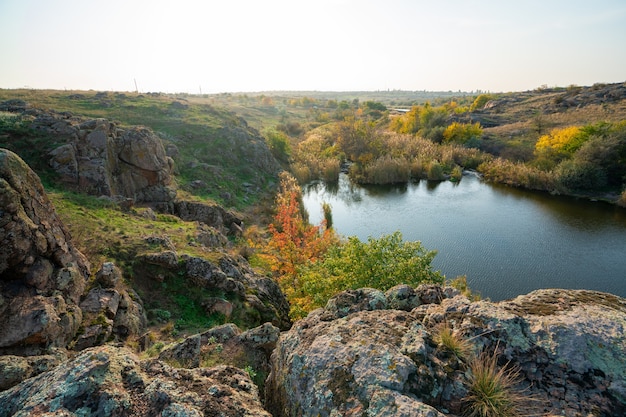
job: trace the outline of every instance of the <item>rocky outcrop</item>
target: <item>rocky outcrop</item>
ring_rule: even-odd
[[[0,356],[0,391],[13,387],[26,379],[37,375],[44,372],[49,371],[59,366],[62,362],[67,360],[67,355],[64,350],[58,349],[51,352],[45,355],[30,356],[24,357],[25,356],[8,355]]]
[[[83,319],[79,334],[72,344],[73,349],[80,350],[90,347],[96,346],[108,341],[124,342],[131,337],[136,337],[146,332],[147,320],[142,301],[132,288],[128,288],[122,284],[122,273],[113,263],[105,262],[96,274],[96,286],[87,292],[83,297],[79,305],[83,313]]]
[[[160,360],[188,368],[196,368],[211,362],[225,363],[242,368],[249,367],[257,372],[261,372],[266,376],[269,372],[269,357],[275,347],[280,335],[280,330],[269,322],[255,328],[242,332],[236,325],[229,323],[186,338],[179,342],[168,345],[158,354]]]
[[[255,327],[269,321],[280,329],[286,330],[292,325],[289,316],[289,305],[284,295],[275,281],[254,271],[244,258],[221,254],[217,260],[210,260],[185,254],[178,256],[175,251],[167,250],[142,255],[136,267],[136,274],[158,282],[163,281],[166,275],[183,276],[190,288],[202,288],[222,295],[218,297],[208,297],[201,302],[208,315],[219,313],[248,327]]]
[[[103,346],[84,351],[73,359],[52,370],[31,378],[12,388],[0,393],[0,417],[40,415],[82,416],[87,415],[112,416],[232,416],[242,417],[271,416],[263,408],[259,400],[257,387],[250,379],[247,373],[234,367],[222,366],[189,370],[173,368],[157,360],[140,361],[135,355],[126,349]]]
[[[413,292],[403,287],[385,294],[375,290],[360,290],[340,294],[323,309],[313,312],[305,319],[295,323],[292,329],[282,335],[272,356],[272,372],[266,383],[267,406],[274,416],[384,415],[389,416],[426,416],[461,415],[468,404],[468,379],[471,373],[469,363],[482,352],[497,356],[499,367],[519,371],[520,379],[516,386],[527,400],[521,404],[523,415],[622,415],[626,410],[626,300],[607,294],[589,291],[541,290],[512,300],[495,303],[487,301],[472,302],[454,291],[419,286]],[[442,343],[439,335],[444,325],[468,345],[466,355],[453,352]],[[392,305],[400,305],[403,309],[390,309]]]
[[[47,347],[65,347],[75,335],[81,323],[82,313],[78,306],[89,272],[89,262],[70,242],[68,231],[59,219],[46,195],[38,177],[18,156],[8,150],[0,150],[0,353],[36,354]]]
[[[135,127],[127,129],[120,129],[113,123],[105,119],[95,119],[73,126],[76,130],[76,138],[69,143],[50,151],[50,165],[58,173],[66,184],[88,194],[111,196],[122,196],[138,202],[171,201],[175,196],[172,180],[173,161],[167,156],[160,140],[151,130],[141,127]]]
[[[186,221],[196,221],[202,224],[212,227],[224,235],[241,235],[243,224],[243,220],[233,212],[225,209],[221,205],[211,203],[194,201],[177,200],[166,203],[155,204],[156,209],[161,212],[174,215]],[[206,236],[207,239],[212,240],[210,237]]]
[[[163,144],[153,131],[144,127],[121,128],[117,124],[106,119],[96,119],[86,120],[66,112],[61,113],[33,108],[23,101],[13,100],[1,104],[0,109],[20,114],[30,121],[29,126],[35,134],[48,136],[51,143],[61,144],[49,150],[49,165],[58,174],[65,185],[77,191],[98,196],[123,197],[138,202],[157,202],[174,200],[176,193],[172,178],[173,160],[167,156]]]

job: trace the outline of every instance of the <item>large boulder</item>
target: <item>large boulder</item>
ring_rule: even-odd
[[[151,130],[142,126],[122,128],[115,123],[103,118],[86,120],[67,112],[58,112],[35,108],[20,100],[11,100],[0,103],[0,109],[18,114],[26,121],[31,129],[30,134],[46,137],[50,146],[40,149],[42,157],[47,153],[49,166],[55,171],[66,186],[77,191],[98,196],[108,196],[119,200],[128,199],[137,202],[160,202],[173,200],[176,194],[172,176],[174,165],[172,158],[167,155],[160,138]]]
[[[172,200],[175,195],[172,179],[173,162],[167,155],[160,139],[149,129],[142,127],[135,127],[127,129],[120,129],[113,123],[105,119],[95,119],[71,126],[76,130],[75,139],[50,151],[50,165],[61,177],[66,184],[90,195],[121,196],[132,199],[137,202],[155,202]]]
[[[419,286],[414,292],[401,287],[387,293],[387,307],[378,292],[368,291],[342,293],[329,302],[327,308],[317,310],[282,334],[272,355],[271,372],[266,384],[266,404],[274,416],[384,415],[389,416],[441,416],[449,413],[459,415],[466,411],[469,388],[470,363],[482,353],[494,357],[500,367],[519,372],[520,378],[515,388],[523,390],[522,415],[624,415],[626,406],[626,300],[607,294],[589,291],[541,290],[512,300],[495,303],[484,301],[473,302],[454,291]],[[463,353],[451,351],[442,341],[442,328],[448,328],[469,346]],[[398,298],[420,300],[410,312],[405,302],[397,303]]]
[[[36,353],[38,349],[66,346],[76,333],[80,325],[82,315],[78,304],[85,287],[86,280],[89,275],[89,262],[71,243],[69,233],[58,217],[46,195],[38,177],[16,154],[0,148],[0,353],[17,353],[21,354]]]
[[[147,325],[147,320],[142,301],[134,290],[123,285],[121,279],[122,273],[113,263],[106,262],[96,274],[96,282],[101,285],[93,288],[86,293],[79,305],[83,314],[81,330],[71,346],[74,350],[82,350],[86,348],[96,346],[108,341],[124,342],[131,337],[137,337],[145,332]]]
[[[103,346],[83,351],[73,359],[51,370],[29,379],[10,389],[0,393],[0,417],[42,415],[83,416],[87,415],[110,416],[233,416],[242,417],[271,416],[263,408],[259,398],[257,388],[247,373],[234,367],[222,366],[189,370],[173,368],[157,360],[142,361],[127,349]]]

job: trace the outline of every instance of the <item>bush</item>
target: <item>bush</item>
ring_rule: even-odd
[[[315,308],[323,307],[332,296],[347,289],[355,289],[367,287],[379,289],[384,291],[401,283],[416,286],[422,283],[444,283],[444,277],[437,271],[433,271],[431,264],[436,252],[424,250],[420,242],[404,242],[400,231],[390,235],[383,236],[379,239],[369,238],[367,242],[362,242],[356,237],[350,237],[347,241],[331,247],[321,261],[309,263],[299,270],[299,280],[289,300],[292,306],[291,315],[294,319],[302,317]]]
[[[403,158],[392,158],[388,156],[376,160],[369,165],[364,170],[364,177],[361,183],[380,184],[404,183],[409,181],[411,171],[409,162]]]
[[[472,356],[473,350],[473,346],[470,341],[466,339],[459,333],[454,331],[448,322],[444,322],[435,327],[433,334],[433,339],[440,349],[442,349],[454,355],[460,360],[464,362]]]
[[[473,141],[470,143],[475,145],[483,134],[483,130],[479,123],[469,124],[454,122],[446,128],[443,134],[444,143],[453,143],[464,144],[471,140]]]
[[[288,161],[291,150],[288,136],[282,132],[274,130],[269,130],[271,131],[266,132],[266,139],[268,146],[274,157],[280,161],[284,162]]]
[[[484,108],[484,107],[487,103],[488,102],[494,98],[490,95],[486,94],[479,94],[471,105],[469,110],[471,111],[480,110]]]
[[[482,163],[477,169],[484,175],[485,180],[509,185],[519,187],[544,191],[553,191],[558,188],[555,176],[552,172],[547,172],[520,162],[513,162],[500,158],[496,158]]]
[[[602,188],[607,185],[607,176],[605,170],[601,167],[585,161],[577,161],[567,160],[558,165],[556,172],[557,178],[561,185],[570,190],[592,190]]]
[[[437,161],[431,161],[428,166],[427,171],[427,179],[429,180],[436,181],[440,181],[445,180],[444,170],[442,164]]]

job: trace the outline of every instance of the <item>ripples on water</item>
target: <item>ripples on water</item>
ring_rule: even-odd
[[[540,288],[584,288],[610,292],[626,298],[626,210],[604,204],[553,196],[484,183],[472,176],[464,176],[459,184],[448,182],[434,183],[425,181],[397,186],[374,186],[362,187],[351,185],[344,174],[334,187],[318,183],[304,187],[304,202],[312,223],[317,224],[322,220],[321,204],[325,201],[331,204],[335,229],[344,236],[357,236],[362,240],[400,230],[405,240],[420,240],[426,249],[439,251],[432,265],[451,279],[459,275],[467,275],[470,287],[493,300],[509,298]]]

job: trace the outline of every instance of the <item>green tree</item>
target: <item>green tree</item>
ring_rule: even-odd
[[[383,291],[402,283],[414,286],[424,283],[443,283],[445,278],[441,273],[432,269],[431,263],[437,251],[428,251],[417,241],[411,242],[403,241],[400,231],[377,239],[370,237],[367,242],[362,242],[356,237],[349,237],[346,242],[330,247],[323,260],[308,265],[300,270],[301,296],[308,296],[311,301],[309,308],[324,306],[329,299],[340,291],[367,287],[379,289]]]
[[[287,135],[280,131],[274,130],[270,130],[266,132],[266,140],[271,151],[275,158],[283,162],[288,162],[291,149],[289,139]]]

